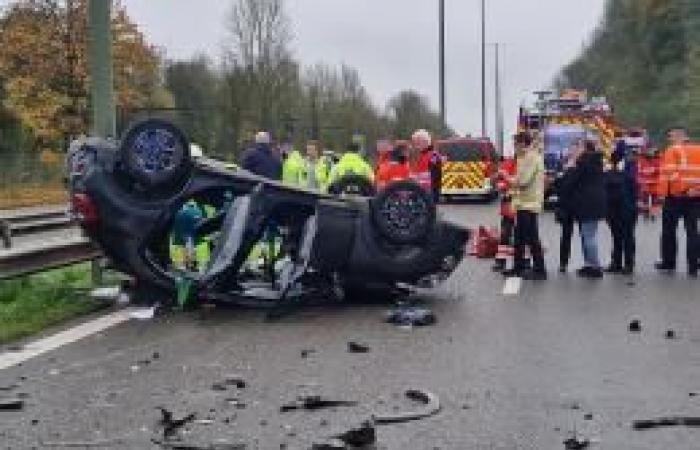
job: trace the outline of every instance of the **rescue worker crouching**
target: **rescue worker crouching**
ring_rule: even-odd
[[[332,169],[328,178],[328,183],[329,187],[336,185],[344,178],[353,175],[361,177],[366,179],[370,185],[374,185],[374,172],[370,164],[365,160],[361,154],[361,146],[357,143],[353,143],[348,146],[347,150],[342,156],[336,165]]]

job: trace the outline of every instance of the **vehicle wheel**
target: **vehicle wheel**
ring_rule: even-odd
[[[124,170],[131,179],[147,189],[159,190],[165,188],[169,188],[183,181],[191,169],[191,159],[189,143],[183,132],[173,124],[160,119],[147,119],[132,126],[126,133],[120,147],[120,155]]]
[[[372,183],[365,177],[357,175],[348,175],[341,178],[329,187],[329,194],[340,196],[342,195],[357,196],[371,197],[376,194],[376,190]]]
[[[425,192],[419,185],[410,181],[399,181],[388,186],[373,199],[371,204],[373,220],[380,234],[389,241],[398,244],[414,244],[423,240],[434,226],[436,219],[436,207],[429,193]]]

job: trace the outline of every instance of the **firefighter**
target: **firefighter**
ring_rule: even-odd
[[[515,177],[517,171],[516,160],[511,156],[504,158],[500,165],[497,177],[496,186],[501,196],[500,212],[501,220],[501,235],[493,271],[498,272],[505,270],[508,258],[513,255],[513,245],[515,222],[516,215],[512,202],[512,193],[510,180]]]
[[[676,127],[669,130],[668,138],[671,145],[664,153],[662,157],[659,185],[659,196],[664,202],[662,214],[661,261],[656,264],[657,270],[664,272],[672,272],[676,270],[677,248],[677,229],[679,221],[683,219],[687,237],[687,249],[688,275],[697,279],[698,271],[698,209],[700,209],[700,145],[694,145],[689,143],[687,132],[684,127]]]
[[[374,173],[370,164],[365,160],[361,154],[361,148],[360,144],[354,142],[348,146],[347,150],[331,170],[328,180],[329,186],[337,182],[344,177],[350,175],[356,175],[367,178],[370,183],[374,184]]]
[[[382,158],[377,168],[377,181],[378,189],[382,189],[389,184],[395,181],[405,180],[410,178],[410,168],[407,157],[408,149],[405,145],[399,144],[386,154]]]
[[[426,192],[431,193],[435,202],[439,201],[441,190],[442,157],[434,150],[432,136],[428,131],[422,129],[416,131],[412,136],[412,142],[414,149],[418,152],[417,159],[412,169],[412,177]]]
[[[638,155],[637,166],[639,189],[639,208],[645,219],[655,220],[659,212],[659,203],[658,199],[660,167],[661,163],[660,157],[656,149],[651,148],[645,150]]]

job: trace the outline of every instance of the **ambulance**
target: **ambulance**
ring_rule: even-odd
[[[477,197],[491,201],[496,199],[498,195],[495,181],[498,170],[498,157],[494,146],[488,138],[480,138],[464,137],[437,141],[434,148],[442,157],[441,194],[445,200],[461,197]]]

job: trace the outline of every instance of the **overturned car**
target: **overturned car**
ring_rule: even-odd
[[[372,291],[392,292],[399,288],[434,285],[447,278],[464,257],[468,234],[466,229],[439,219],[433,202],[418,186],[408,182],[395,183],[373,198],[325,195],[280,184],[213,160],[192,157],[187,137],[174,124],[154,118],[134,124],[119,142],[91,139],[74,146],[67,159],[72,207],[87,235],[99,244],[116,268],[134,277],[140,286],[173,296],[183,277],[192,281],[199,298],[240,303],[255,301],[274,304],[305,296],[342,299]],[[210,245],[208,258],[201,266],[175,264],[173,256],[173,232],[185,207],[194,203],[207,204],[212,213],[196,217],[190,233],[197,245]]]

